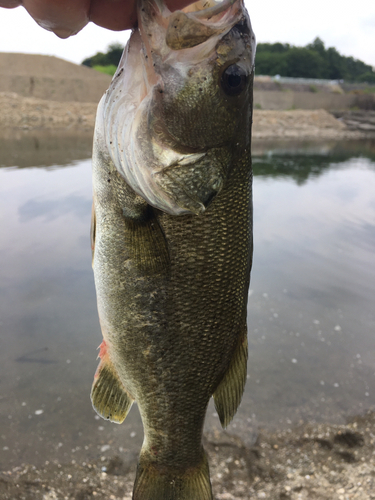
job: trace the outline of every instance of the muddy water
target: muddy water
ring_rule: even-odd
[[[228,431],[251,443],[260,427],[283,427],[300,420],[343,422],[347,416],[375,407],[375,256],[375,163],[374,144],[259,144],[254,144],[254,226],[255,248],[249,307],[249,347],[248,381],[242,405]],[[101,335],[97,317],[89,240],[91,193],[90,137],[68,138],[49,137],[27,134],[2,141],[0,157],[0,314],[0,439],[0,468],[24,462],[41,464],[46,461],[77,462],[119,453],[124,461],[133,460],[142,442],[142,429],[137,408],[133,408],[125,423],[120,426],[103,421],[92,411],[89,396]],[[210,430],[219,429],[218,419],[211,404],[208,413],[207,426]]]

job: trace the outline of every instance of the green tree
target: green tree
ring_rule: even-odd
[[[361,82],[365,82],[371,84],[375,84],[375,73],[374,71],[371,71],[363,73],[358,77],[358,81]]]
[[[326,50],[325,47],[324,42],[318,37],[316,37],[312,43],[307,45],[306,48],[310,50],[312,50],[318,53],[323,57],[324,57],[325,51]]]
[[[272,76],[278,74],[282,76],[294,77],[332,79],[339,80],[344,79],[348,81],[365,81],[372,82],[374,73],[371,67],[362,61],[349,57],[343,56],[333,47],[326,49],[323,41],[318,36],[312,42],[304,47],[295,47],[288,44],[276,43],[272,44],[268,43],[258,43],[255,64],[257,73]]]
[[[347,75],[346,77],[347,79],[356,80],[364,73],[369,72],[367,71],[372,71],[372,67],[359,60],[355,59],[352,57],[345,57],[347,71]]]
[[[106,53],[99,52],[93,56],[85,59],[81,64],[89,67],[100,66],[104,67],[105,66],[115,65],[117,67],[121,58],[122,53],[124,48],[121,44],[116,43],[109,45],[108,49]]]
[[[282,76],[287,76],[307,78],[327,78],[327,72],[326,63],[323,57],[316,51],[306,48],[292,47],[286,54],[286,74]]]
[[[284,54],[280,54],[272,52],[268,52],[264,51],[257,54],[256,59],[256,70],[257,74],[265,75],[269,75],[273,76],[278,74],[281,75],[285,75],[287,71],[286,70],[286,62]]]
[[[334,80],[340,80],[346,78],[346,69],[345,60],[338,52],[335,48],[332,47],[327,50],[326,54],[326,58],[328,65],[328,78]]]
[[[283,44],[279,42],[277,42],[273,44],[267,43],[261,43],[257,44],[257,53],[268,52],[278,53],[282,53],[286,52],[290,49],[290,45],[288,44]]]

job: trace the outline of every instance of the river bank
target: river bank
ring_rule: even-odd
[[[293,139],[358,139],[375,137],[375,120],[373,116],[374,112],[369,112],[362,116],[360,120],[349,113],[337,113],[337,117],[325,110],[261,110],[255,109],[253,119],[253,139],[284,138]],[[15,93],[3,92],[0,95],[0,129],[3,134],[12,135],[12,130],[58,130],[58,129],[83,131],[88,132],[94,129],[97,103],[67,102],[50,101],[31,97],[23,97]],[[357,126],[352,125],[357,122]]]
[[[261,430],[254,445],[248,448],[239,437],[225,432],[205,436],[205,447],[208,453],[214,496],[215,500],[248,500],[252,499],[283,500],[370,500],[375,498],[375,413],[368,413],[354,418],[346,425],[304,424],[274,432]],[[42,468],[25,464],[0,473],[0,497],[5,500],[90,500],[130,500],[136,470],[136,458],[130,463],[125,462],[120,453],[114,454],[109,451],[109,446],[102,446],[96,461],[78,463],[72,454],[70,463],[51,462],[47,460]]]
[[[35,316],[27,316],[24,321],[27,326],[22,341],[22,350],[27,350],[24,343],[32,340],[31,357],[8,348],[5,361],[10,360],[8,365],[3,364],[4,372],[12,381],[21,378],[20,385],[27,379],[38,388],[36,396],[43,403],[45,397],[60,396],[51,405],[62,432],[75,435],[75,442],[62,454],[66,442],[58,435],[45,434],[50,428],[47,420],[36,423],[32,418],[41,418],[49,412],[40,413],[39,405],[35,413],[21,403],[26,397],[18,395],[15,403],[12,398],[13,386],[9,386],[3,401],[6,409],[3,413],[2,453],[3,465],[0,475],[0,498],[7,500],[93,500],[130,500],[136,465],[136,454],[130,451],[129,439],[122,441],[111,438],[110,431],[106,431],[102,441],[92,430],[88,420],[83,424],[87,434],[89,449],[81,442],[77,429],[71,426],[61,407],[66,407],[66,413],[79,412],[72,403],[67,390],[57,385],[57,379],[63,378],[76,389],[84,372],[80,349],[73,343],[77,361],[71,351],[60,359],[56,353],[65,348],[70,314],[65,311],[62,315],[64,319],[63,325],[55,330],[64,332],[62,345],[51,335],[52,325],[58,324],[54,315],[52,323],[45,323],[48,341],[30,335],[29,328]],[[286,418],[277,431],[259,429],[254,425],[257,438],[253,443],[244,433],[213,431],[205,436],[205,446],[208,452],[215,500],[245,500],[262,498],[272,500],[370,500],[375,498],[374,463],[375,418],[374,413],[364,413],[348,421],[347,425],[334,425],[327,415],[323,417],[327,423],[288,425]],[[9,108],[2,106],[2,123],[7,123],[6,127],[0,126],[8,138],[0,143],[2,152],[1,159],[4,166],[28,167],[42,165],[68,165],[79,158],[90,158],[96,104],[59,103],[28,98],[23,99],[15,95],[6,101],[14,105]],[[313,148],[323,139],[322,151],[327,151],[326,139],[332,137],[327,142],[332,143],[353,135],[344,135],[354,132],[327,112],[294,110],[285,112],[254,110],[254,138],[269,144],[272,139],[282,142],[303,143],[302,139]],[[326,346],[329,364],[333,364],[343,389],[343,398],[347,399],[357,379],[352,373],[344,358],[340,358],[341,330],[332,327],[338,324],[336,320],[330,324],[333,330],[330,334],[328,326],[324,325],[329,343],[323,344],[317,326],[318,344]],[[20,438],[10,440],[11,428],[16,432],[21,430],[27,436],[24,440],[30,448],[37,441],[44,441],[45,447],[38,464],[31,458],[20,458],[11,465],[7,454],[17,457]],[[12,300],[18,309],[35,312],[40,295],[29,284],[40,283],[33,275],[29,280],[21,283],[22,293],[29,292],[32,302],[23,302],[23,295]],[[266,329],[271,343],[277,343],[280,333],[271,338],[271,327],[280,313],[279,304],[275,310],[271,304],[265,309],[259,309],[260,327]],[[68,203],[59,205],[59,196],[46,206],[46,211],[60,206],[63,213],[71,211],[73,202],[77,200],[76,185],[73,168],[69,173],[69,183],[74,187],[72,196],[64,196]],[[38,221],[44,213],[40,204],[33,205],[29,203],[14,212],[24,225],[25,214],[31,214]],[[280,399],[275,398],[275,388],[264,393],[264,399],[275,403],[270,411],[280,419]],[[358,317],[363,321],[364,315],[349,313],[346,304],[345,315],[353,318],[354,326],[347,325],[347,331],[351,329],[358,345]],[[280,388],[285,389],[284,379],[272,372],[273,366],[284,360],[280,354],[280,359],[269,357],[269,377],[278,378]],[[45,260],[42,248],[45,243],[31,250],[23,260],[29,269],[35,267],[32,254],[40,253]],[[68,295],[55,296],[43,281],[43,289],[48,290],[48,303],[45,308],[53,311],[53,300],[66,304],[61,298]],[[303,395],[304,400],[318,401],[298,385],[290,385],[288,392]],[[36,194],[35,187],[27,181],[28,198],[45,201],[46,195],[40,191]],[[29,373],[38,373],[51,367],[51,372],[44,371],[45,385],[38,386]],[[39,351],[35,354],[35,346],[51,345],[49,350],[41,350],[49,355],[38,365],[36,357],[42,357]],[[61,276],[52,274],[53,283],[60,283],[64,274],[71,280],[73,276],[82,276],[82,271],[69,274],[64,271]],[[85,326],[80,333],[82,338],[88,330],[91,336],[94,329],[87,325],[90,309],[84,309]],[[299,346],[298,363],[293,359],[289,366],[296,367],[303,366],[303,349]],[[338,368],[350,371],[349,384],[345,387]],[[61,248],[67,237],[67,233],[63,239],[54,241],[52,253]],[[82,210],[78,209],[79,215],[69,227],[69,235],[82,218]],[[11,254],[16,253],[20,247],[12,238],[9,243]],[[262,332],[253,338],[253,347],[263,342]],[[22,240],[29,241],[34,232],[27,233],[22,227]],[[267,370],[259,373],[254,372],[252,379],[257,383]],[[12,324],[6,329],[13,334],[19,326]],[[53,209],[50,216],[56,227],[58,220]],[[319,205],[316,198],[307,197],[307,203],[313,200],[312,207]],[[59,451],[60,441],[64,441],[61,452],[52,453],[55,446]],[[56,183],[56,189],[61,195],[62,185],[60,181]],[[349,268],[345,267],[345,280],[354,283],[347,274]],[[330,351],[330,341],[334,342],[334,335],[340,336]],[[270,295],[264,293],[261,297],[268,303]],[[25,421],[16,417],[25,411]],[[259,387],[265,392],[266,378]],[[7,178],[3,185],[11,193]],[[69,270],[71,266],[71,247],[69,247]],[[361,407],[357,404],[352,411],[359,412]],[[75,332],[80,321],[73,321]],[[265,325],[261,322],[270,316],[270,321]],[[374,366],[369,357],[365,365]],[[43,324],[37,323],[36,329],[43,329]],[[80,371],[74,372],[75,360]],[[306,347],[306,352],[310,357],[312,350]],[[10,209],[7,205],[6,214],[9,219]],[[34,372],[28,366],[39,366]],[[316,383],[320,387],[320,371]],[[8,176],[13,169],[8,169],[4,172]],[[320,321],[312,323],[312,315],[310,323],[315,327]],[[258,205],[258,213],[262,212],[262,205]],[[361,384],[368,379],[358,378]],[[255,140],[251,151],[256,151]],[[45,189],[45,180],[39,183]],[[283,332],[278,324],[275,330]],[[25,383],[24,390],[31,394]],[[40,239],[42,232],[35,231]],[[51,232],[52,225],[44,232]],[[263,418],[258,418],[258,422],[265,422]],[[74,302],[82,293],[75,295]],[[286,329],[285,337],[291,335]],[[89,167],[84,176],[89,176]],[[30,464],[21,464],[29,459]],[[269,288],[258,288],[269,292]],[[286,346],[285,352],[292,353]],[[88,288],[85,283],[81,290]],[[84,240],[84,248],[89,244]],[[57,172],[64,173],[61,167]],[[121,443],[126,449],[119,448]],[[21,176],[24,172],[15,172]],[[347,145],[349,140],[341,143]],[[363,302],[363,298],[357,300]]]

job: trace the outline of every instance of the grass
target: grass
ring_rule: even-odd
[[[108,65],[104,66],[96,65],[98,66],[93,66],[93,69],[109,75],[112,76],[114,75],[117,69],[118,68],[114,65]]]

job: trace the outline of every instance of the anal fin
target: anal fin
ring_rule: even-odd
[[[95,374],[91,392],[91,398],[92,404],[96,412],[102,417],[115,423],[122,423],[125,419],[131,407],[134,400],[128,393],[119,379],[115,369],[107,354],[101,360]]]
[[[213,396],[216,410],[219,416],[222,427],[225,428],[233,418],[241,401],[246,381],[248,349],[247,336],[247,329],[245,326],[244,333],[239,339],[238,343],[227,370],[222,379]]]

